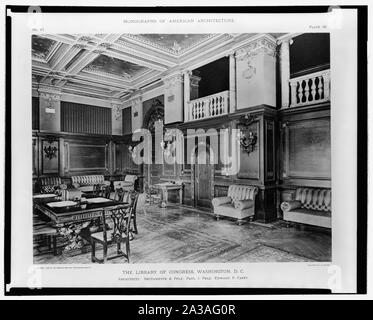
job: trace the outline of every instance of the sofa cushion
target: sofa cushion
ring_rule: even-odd
[[[220,206],[220,205],[229,203],[230,205],[232,202],[232,198],[230,197],[217,197],[212,200],[212,203],[213,207]]]
[[[299,223],[317,226],[327,228],[331,228],[331,212],[325,212],[300,208],[301,209],[296,209],[289,211],[285,211],[283,216],[284,220]]]
[[[214,213],[218,215],[226,216],[238,219],[243,219],[250,216],[254,216],[254,211],[252,208],[242,209],[244,210],[237,209],[231,204],[223,204],[214,208]]]
[[[289,201],[281,203],[281,205],[280,206],[283,211],[289,211],[297,208],[301,208],[302,207],[302,203],[300,201],[296,201],[296,200],[294,201]]]
[[[254,200],[259,189],[255,186],[245,185],[230,185],[228,189],[228,196],[230,196],[231,197],[233,201],[240,200]]]
[[[253,200],[236,200],[234,205],[236,209],[241,210],[242,210],[254,207],[255,204]]]

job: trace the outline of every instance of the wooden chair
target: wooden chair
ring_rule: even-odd
[[[138,195],[135,191],[131,196],[131,204],[127,207],[119,206],[111,211],[103,211],[102,215],[103,225],[103,232],[100,232],[91,234],[91,247],[92,245],[91,258],[92,262],[105,263],[109,260],[121,257],[125,257],[129,263],[130,261],[130,224],[133,211],[137,203]],[[117,244],[117,254],[109,257],[107,255],[108,246],[112,244]],[[103,247],[103,259],[98,259],[96,256],[96,243],[100,243]],[[106,224],[107,216],[112,221],[112,229],[108,231]],[[121,249],[121,244],[124,243],[126,248],[125,253]]]
[[[110,198],[111,189],[110,185],[102,184],[98,184],[94,185],[94,196],[99,197]]]
[[[117,188],[115,191],[113,200],[120,202],[123,202],[124,198],[124,194],[125,194],[124,190],[121,188]],[[124,201],[127,202],[129,201]]]
[[[36,237],[41,237],[46,240],[46,244],[47,244],[49,250],[53,252],[53,255],[57,255],[57,230],[51,226],[49,221],[45,218],[41,218],[37,213],[33,213],[33,236]],[[35,244],[35,239],[34,242]]]

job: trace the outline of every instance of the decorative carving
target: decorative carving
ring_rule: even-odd
[[[247,60],[259,54],[266,54],[273,57],[277,55],[276,48],[276,43],[266,38],[261,38],[249,44],[245,47],[240,49],[236,52],[236,57],[238,61]]]
[[[122,116],[122,110],[120,105],[112,105],[114,113],[115,120],[120,120]]]
[[[73,45],[73,49],[74,48],[82,50],[80,49],[86,49],[87,47],[85,44],[77,43]]]
[[[178,74],[173,75],[163,79],[165,89],[170,89],[174,87],[178,84],[183,82],[183,77],[182,73],[178,73]]]
[[[238,138],[239,138],[240,142],[241,149],[249,154],[255,150],[255,147],[257,142],[258,136],[257,138],[257,133],[253,131],[248,131],[242,132],[244,131],[240,130]],[[249,114],[246,114],[240,118],[239,124],[247,128],[249,126],[256,121],[257,121],[257,118]]]
[[[126,45],[127,43],[124,38],[127,38],[132,39],[154,48],[160,49],[178,56],[182,54],[190,49],[195,47],[203,43],[207,40],[214,37],[218,36],[220,35],[214,34],[207,34],[202,37],[197,41],[188,45],[181,47],[178,43],[174,44],[171,48],[166,46],[161,45],[146,38],[141,36],[141,35],[129,34],[122,35],[124,39],[125,40],[121,39],[117,42],[122,45]]]

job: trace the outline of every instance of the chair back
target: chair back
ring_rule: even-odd
[[[98,184],[94,185],[94,195],[98,197],[100,197],[109,198],[111,190],[110,185],[109,185]]]
[[[107,236],[108,238],[106,226],[106,222],[107,218],[111,219],[113,223],[113,226],[111,234],[111,239],[108,239],[114,241],[119,242],[129,236],[130,229],[131,213],[131,207],[116,206],[116,208],[109,210],[103,210],[103,237],[105,242],[108,242]]]
[[[131,211],[132,214],[136,214],[138,198],[139,197],[139,193],[135,191],[131,191],[129,194],[129,200]]]
[[[246,185],[230,185],[228,189],[228,196],[232,198],[233,201],[242,200],[255,200],[255,198],[258,192],[258,187],[254,186]]]
[[[62,184],[61,178],[57,176],[50,176],[48,177],[43,177],[39,179],[39,184],[40,192],[43,193],[54,193],[57,188]]]
[[[124,194],[124,190],[121,188],[117,188],[116,190],[115,188],[114,199],[112,199],[119,202],[123,202]]]
[[[137,176],[135,175],[126,175],[124,179],[125,182],[130,182],[135,183],[136,179],[137,181]]]

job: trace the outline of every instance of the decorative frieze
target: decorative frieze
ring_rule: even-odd
[[[266,37],[262,37],[250,43],[246,46],[236,51],[236,59],[239,61],[247,60],[254,56],[258,55],[259,54],[263,54],[268,55],[274,57],[276,56],[276,42]]]

